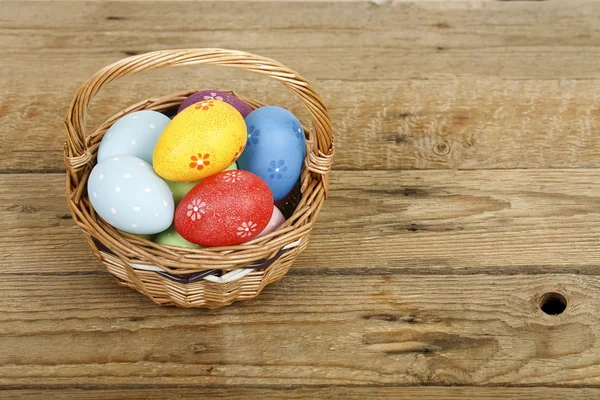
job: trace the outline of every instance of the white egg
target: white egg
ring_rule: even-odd
[[[260,237],[268,234],[272,232],[278,228],[279,226],[285,222],[285,218],[284,216],[279,209],[275,206],[274,205],[271,217],[271,218],[268,224],[263,230],[257,237]]]
[[[168,228],[173,222],[174,204],[172,195],[168,186],[154,171],[152,166],[139,158],[131,156],[113,156],[97,164],[91,172],[87,186],[93,208],[102,218],[118,229],[131,233],[140,234],[153,234],[161,232]]]
[[[105,134],[100,144],[98,151],[98,160],[99,162],[113,156],[126,155],[134,156],[152,164],[152,155],[157,141],[163,130],[171,120],[163,114],[155,111],[146,110],[131,113],[117,120]]]

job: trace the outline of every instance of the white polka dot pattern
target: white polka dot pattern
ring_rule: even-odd
[[[119,156],[98,163],[92,171],[88,180],[88,191],[92,205],[98,214],[111,225],[126,232],[138,234],[154,234],[164,231],[172,224],[174,211],[174,202],[168,186],[161,178],[156,175],[150,165],[136,157],[128,156]]]
[[[132,113],[121,118],[115,122],[103,137],[98,150],[98,162],[114,156],[122,156],[129,155],[137,157],[151,164],[153,151],[159,136],[170,121],[168,117],[161,113],[149,110],[143,110]]]

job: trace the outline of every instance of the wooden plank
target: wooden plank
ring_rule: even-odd
[[[597,170],[486,170],[482,171],[336,171],[332,174],[330,195],[311,236],[311,244],[295,265],[295,274],[364,274],[447,273],[454,274],[489,273],[493,274],[563,272],[598,274],[600,265],[598,242],[600,235],[600,176]],[[0,274],[40,273],[53,274],[76,273],[98,273],[102,268],[92,255],[78,229],[69,218],[64,199],[64,177],[60,174],[0,174],[0,216],[4,227],[0,244]]]
[[[339,169],[462,169],[517,168],[600,168],[600,81],[509,81],[498,79],[448,79],[378,82],[355,82],[321,81],[316,85],[330,106],[337,151],[334,168]],[[10,82],[4,88],[6,95],[0,106],[1,121],[0,142],[4,152],[0,162],[0,171],[64,171],[63,148],[65,137],[62,119],[77,85],[85,78],[81,76],[81,81],[76,80],[65,85],[70,88],[56,92],[55,87],[68,78],[35,78],[40,84],[23,87],[17,82]],[[185,82],[202,81],[201,69],[184,68],[168,71],[154,71],[108,86],[91,107],[89,125],[93,127],[126,106],[143,99],[185,89]],[[259,82],[241,80],[239,71],[233,80],[214,79],[214,87],[235,87],[239,92],[270,103],[287,107],[308,122],[307,115],[290,92],[278,84],[264,79]],[[160,78],[172,73],[177,79],[166,81]],[[84,73],[89,74],[100,65]],[[52,97],[52,102],[41,100]]]
[[[155,399],[175,398],[182,399],[195,399],[200,398],[242,400],[250,398],[273,399],[304,399],[308,398],[361,400],[369,398],[386,399],[406,399],[437,400],[479,399],[484,400],[506,398],[518,400],[542,399],[547,400],[587,400],[600,397],[600,389],[592,388],[504,387],[386,387],[379,386],[375,387],[337,386],[323,388],[291,387],[274,388],[270,387],[253,388],[255,387],[203,388],[185,386],[181,388],[136,388],[122,387],[103,389],[58,389],[50,388],[43,390],[12,390],[0,392],[2,397],[9,398],[46,399],[51,395],[57,398],[82,399]]]
[[[9,2],[0,23],[0,28],[6,32],[1,43],[13,54],[69,55],[84,58],[109,51],[116,58],[126,53],[177,47],[227,47],[258,51],[292,65],[305,65],[301,70],[310,71],[319,79],[394,79],[437,74],[471,74],[509,78],[598,78],[599,74],[594,61],[599,51],[600,30],[595,22],[600,16],[600,9],[592,2],[582,2],[575,8],[564,2],[395,2],[377,1],[354,3],[275,2],[265,3],[229,2],[225,8],[218,2],[195,3],[191,2],[80,2],[77,7],[71,2],[33,3]],[[156,19],[155,9],[167,7],[170,14]]]
[[[266,289],[258,299],[217,310],[160,308],[138,293],[119,287],[106,275],[45,277],[15,276],[0,281],[0,385],[13,387],[103,385],[193,385],[303,385],[525,385],[596,386],[600,384],[600,277],[546,274],[541,276],[505,276],[383,275],[313,276],[291,275]],[[548,292],[560,292],[567,300],[566,311],[550,317],[540,310],[540,299]]]

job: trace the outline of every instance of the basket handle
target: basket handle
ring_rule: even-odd
[[[198,64],[216,65],[241,69],[266,75],[281,82],[298,96],[313,118],[312,152],[308,153],[306,165],[309,170],[325,176],[330,171],[334,151],[331,124],[328,112],[321,98],[312,88],[308,81],[295,72],[275,60],[240,51],[221,49],[181,49],[156,51],[125,58],[102,69],[91,77],[79,88],[72,101],[65,120],[67,135],[65,159],[68,168],[72,173],[84,168],[92,161],[92,156],[88,149],[88,144],[85,137],[84,126],[87,109],[91,101],[100,89],[114,80],[138,72],[157,68]]]

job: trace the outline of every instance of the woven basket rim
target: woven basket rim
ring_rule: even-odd
[[[128,263],[139,263],[159,266],[167,272],[177,274],[194,273],[212,269],[233,270],[263,259],[269,259],[285,246],[297,240],[308,240],[309,233],[327,195],[328,178],[334,151],[331,127],[327,111],[320,98],[304,78],[278,62],[247,53],[220,49],[159,51],[126,58],[102,69],[83,84],[75,96],[66,118],[67,138],[65,145],[65,162],[67,169],[67,201],[75,222],[87,233]],[[126,114],[143,109],[164,111],[178,105],[196,90],[190,90],[139,102],[111,116],[90,135],[86,137],[83,132],[83,119],[90,101],[100,88],[119,77],[143,70],[168,66],[195,64],[201,63],[241,68],[265,74],[283,82],[285,86],[298,94],[313,118],[313,129],[304,128],[308,136],[305,164],[302,172],[300,190],[302,197],[292,216],[275,232],[240,245],[223,247],[187,248],[161,245],[115,229],[97,216],[90,203],[86,193],[87,179],[95,162],[95,156],[102,136],[115,121]],[[225,90],[246,101],[253,109],[266,104],[238,94],[231,90]]]

